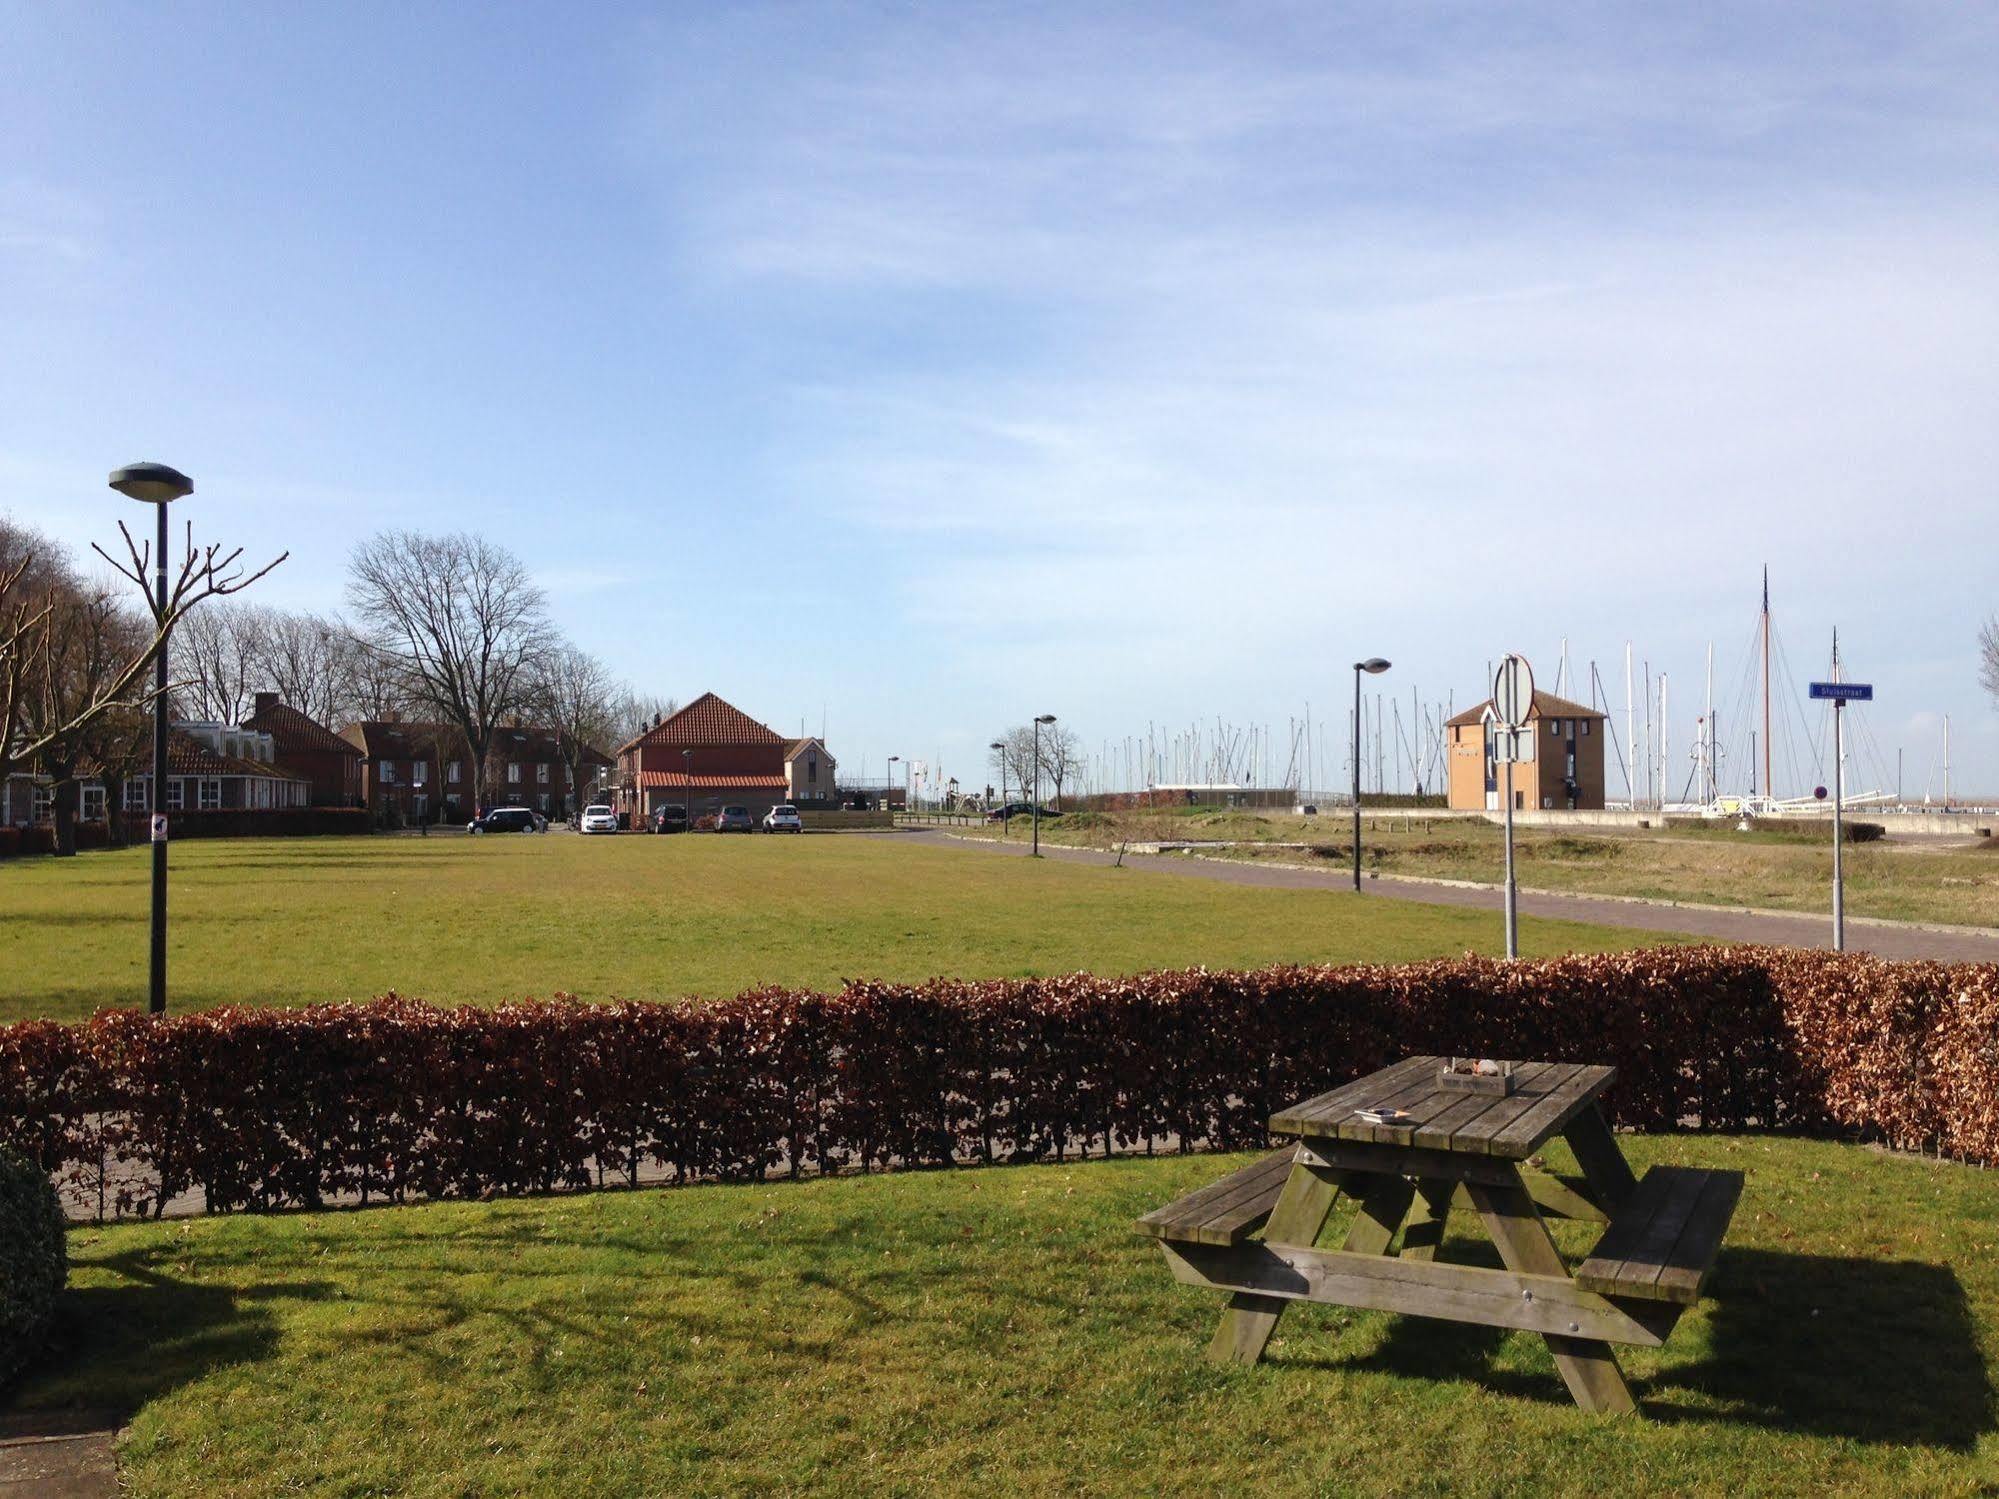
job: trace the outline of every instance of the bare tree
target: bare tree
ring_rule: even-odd
[[[536,668],[532,693],[535,717],[552,729],[569,776],[569,789],[579,800],[585,797],[584,769],[589,753],[615,747],[619,696],[615,682],[603,665],[589,654],[566,642],[549,651]]]
[[[133,582],[143,594],[151,628],[123,639],[129,653],[111,668],[86,673],[92,690],[81,697],[74,691],[76,659],[69,633],[77,622],[65,612],[77,602],[93,600],[91,608],[113,609],[106,595],[78,584],[61,553],[40,538],[11,526],[0,526],[9,560],[0,559],[0,785],[17,765],[35,763],[54,742],[83,729],[102,714],[151,702],[154,688],[144,681],[177,625],[200,603],[242,591],[284,561],[288,553],[248,574],[240,567],[241,550],[206,544],[197,550],[189,527],[180,567],[169,572],[165,601],[157,600],[149,574],[152,546],[138,542],[121,521],[125,555],[119,559],[93,543],[93,549],[121,577]]]
[[[356,547],[350,566],[349,598],[367,631],[371,659],[388,660],[413,701],[462,732],[472,760],[474,787],[486,788],[488,759],[496,729],[527,705],[536,669],[552,644],[544,596],[518,558],[503,548],[466,532],[435,536],[408,531],[385,531]]]
[[[658,721],[672,715],[680,706],[674,698],[637,693],[627,688],[618,695],[613,713],[613,727],[605,749],[614,749],[641,735]]]
[[[1052,801],[1059,806],[1063,784],[1074,776],[1082,761],[1082,742],[1074,732],[1058,724],[1041,726],[1037,742],[1035,726],[1031,723],[1010,729],[1000,737],[1001,750],[994,752],[1005,770],[1029,800],[1034,799],[1037,765],[1040,784],[1053,788]]]
[[[169,676],[183,684],[175,692],[175,705],[187,718],[236,725],[253,710],[254,692],[262,682],[264,612],[247,606],[219,604],[192,614],[175,630],[169,646]]]
[[[80,585],[58,591],[47,604],[46,627],[39,647],[27,670],[22,718],[27,735],[39,744],[35,765],[51,784],[57,853],[73,855],[80,789],[78,770],[92,748],[91,730],[122,707],[114,687],[129,661],[142,656],[150,631],[107,586]]]
[[[356,710],[362,697],[361,646],[343,621],[305,612],[269,609],[257,611],[254,664],[258,687],[275,692],[282,701],[320,722],[335,727],[352,718],[381,716]]]
[[[1040,740],[1040,756],[1043,775],[1053,786],[1053,807],[1060,810],[1063,786],[1078,774],[1083,764],[1084,748],[1080,736],[1060,723],[1043,727]]]
[[[1029,724],[1009,729],[1000,738],[1002,749],[994,753],[1001,762],[1004,776],[1008,778],[1024,800],[1032,800],[1035,759],[1035,742],[1033,725]]]
[[[1995,701],[1999,704],[1999,614],[1988,618],[1979,634],[1980,684]]]

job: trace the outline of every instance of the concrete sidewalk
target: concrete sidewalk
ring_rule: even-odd
[[[1831,917],[1713,905],[1687,904],[1522,889],[1519,902],[1522,916],[1567,920],[1729,942],[1830,949]],[[1890,958],[1999,963],[1999,931],[1917,924],[1848,916],[1848,948]],[[1126,854],[1124,865],[1150,873],[1277,889],[1318,889],[1351,893],[1351,871],[1249,863],[1196,856]],[[1503,905],[1501,887],[1373,875],[1363,883],[1366,897],[1492,910],[1496,919]],[[897,836],[937,846],[1026,857],[1028,844],[962,837],[940,832],[907,830]],[[1068,862],[1111,865],[1115,856],[1095,850],[1054,846],[1043,840],[1043,857]]]

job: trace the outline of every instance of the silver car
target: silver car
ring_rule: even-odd
[[[715,830],[719,833],[735,832],[754,833],[756,824],[748,808],[740,805],[730,805],[721,807],[716,819]]]

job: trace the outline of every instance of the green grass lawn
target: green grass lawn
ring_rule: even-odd
[[[481,1002],[564,991],[588,998],[731,994],[759,983],[828,987],[848,978],[978,977],[1292,961],[1397,960],[1500,949],[1500,922],[1487,913],[1355,899],[1341,893],[1232,887],[1153,873],[994,857],[975,849],[923,847],[889,837],[581,837],[567,833],[544,836],[191,841],[172,848],[169,978],[175,1008],[365,998],[391,989],[436,1002]],[[33,1016],[80,1018],[103,1006],[145,1003],[149,856],[137,849],[0,864],[0,1021]],[[1525,952],[1637,946],[1657,937],[1585,925],[1523,920]]]
[[[1739,833],[1732,824],[1685,821],[1663,830],[1521,828],[1516,831],[1517,876],[1521,885],[1582,894],[1628,896],[1823,913],[1830,898],[1832,847],[1827,831],[1809,827],[1768,827]],[[1844,855],[1848,910],[1853,915],[1980,926],[1999,926],[1999,840],[1958,839],[1850,844]],[[1431,816],[1418,809],[1405,814],[1365,813],[1363,847],[1366,867],[1383,873],[1495,883],[1503,878],[1503,829],[1478,818]],[[1238,847],[1216,855],[1260,861],[1341,865],[1351,859],[1351,823],[1336,814],[1306,818],[1282,812],[1191,810],[1145,814],[1133,821],[1144,839],[1238,840]],[[1066,843],[1101,844],[1111,835],[1102,819],[1087,814],[1044,820],[1043,837]],[[952,830],[991,837],[992,829]],[[1310,848],[1266,846],[1309,843]]]
[[[1587,1417],[1573,1407],[1539,1338],[1320,1307],[1293,1309],[1262,1367],[1221,1369],[1201,1359],[1220,1299],[1176,1286],[1130,1220],[1237,1164],[1217,1156],[1118,1161],[74,1229],[72,1282],[50,1356],[13,1396],[14,1408],[109,1407],[132,1417],[123,1457],[135,1494],[377,1494],[1192,1493],[1325,1494],[1972,1493],[1999,1484],[1993,1381],[1999,1350],[1999,1181],[1987,1173],[1848,1147],[1759,1137],[1628,1138],[1634,1165],[1661,1160],[1745,1168],[1748,1186],[1708,1296],[1661,1350],[1619,1350],[1646,1419]],[[1446,1257],[1497,1263],[1473,1220],[1458,1216]],[[1571,1256],[1594,1240],[1590,1225],[1555,1225]]]

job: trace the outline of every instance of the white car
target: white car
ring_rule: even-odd
[[[579,831],[586,834],[597,833],[616,833],[618,829],[617,816],[611,807],[599,804],[586,806],[581,815]]]
[[[785,832],[802,833],[802,819],[795,806],[788,804],[780,804],[772,807],[763,820],[763,830],[768,833]]]

